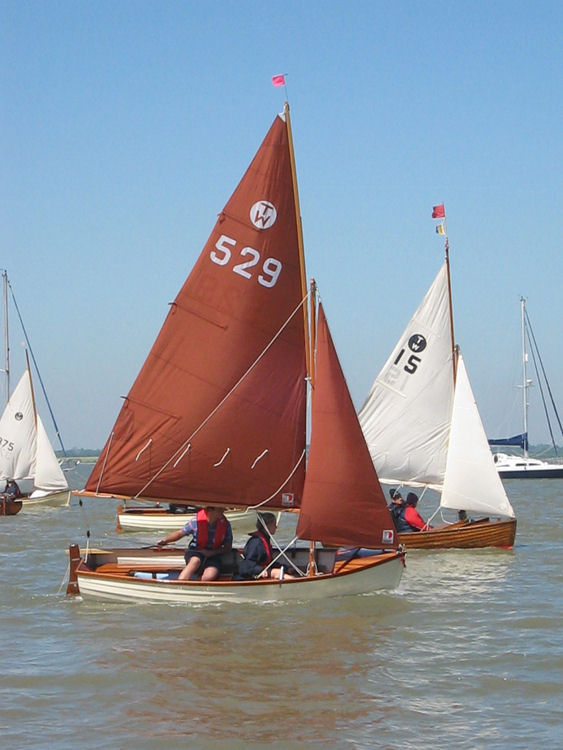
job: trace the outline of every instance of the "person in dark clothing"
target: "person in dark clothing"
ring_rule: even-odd
[[[282,570],[281,562],[276,561],[275,566],[270,565],[274,557],[269,536],[275,533],[277,526],[276,518],[273,513],[265,512],[257,515],[256,531],[252,532],[243,550],[243,559],[239,564],[239,577],[244,580],[271,578],[278,579],[295,577]]]
[[[16,481],[12,479],[6,480],[6,484],[2,494],[6,499],[13,500],[20,498],[22,494],[18,485]]]
[[[391,500],[391,502],[388,507],[397,532],[402,533],[411,531],[411,528],[404,518],[405,510],[405,506],[403,498],[400,492],[396,489],[391,489],[389,493]]]

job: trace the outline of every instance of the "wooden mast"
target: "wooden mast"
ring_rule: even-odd
[[[306,369],[311,388],[314,388],[314,374],[313,367],[315,342],[313,332],[315,328],[315,295],[316,285],[312,279],[310,288],[311,304],[311,314],[309,320],[308,292],[307,288],[302,227],[294,152],[289,107],[287,100],[284,104],[284,112],[288,137],[295,206],[301,279],[302,298],[304,298],[303,311],[305,342]],[[309,554],[308,575],[313,577],[316,573],[315,556],[315,541],[309,541]]]
[[[444,230],[446,239],[445,240],[445,259],[447,274],[450,321],[451,344],[452,356],[452,362],[454,385],[455,387],[457,370],[457,350],[455,342],[453,314],[453,308],[451,286],[450,264],[449,257],[449,243],[447,231],[447,222],[444,210]]]
[[[304,299],[303,310],[305,341],[306,367],[307,373],[310,379],[312,377],[310,347],[308,306],[307,301],[307,286],[305,266],[304,247],[301,217],[295,160],[289,106],[287,100],[284,104],[284,115],[287,129],[290,159],[295,207],[300,268],[302,297]]]

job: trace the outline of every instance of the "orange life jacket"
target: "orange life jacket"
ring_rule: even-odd
[[[209,537],[209,523],[206,511],[202,509],[196,514],[197,528],[197,549],[206,549]],[[216,523],[215,532],[213,543],[213,549],[219,548],[222,544],[226,534],[227,526],[227,521],[223,515],[219,517]]]

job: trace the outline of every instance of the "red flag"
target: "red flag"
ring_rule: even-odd
[[[441,205],[434,206],[433,209],[432,214],[432,218],[445,218],[445,211],[444,204],[439,204]]]
[[[276,75],[272,77],[272,85],[276,87],[285,85],[285,77],[282,73],[282,75]]]

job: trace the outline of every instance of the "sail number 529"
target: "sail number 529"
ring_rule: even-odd
[[[238,259],[246,259],[232,266],[232,271],[245,278],[252,279],[259,270],[257,277],[258,283],[266,287],[272,287],[276,284],[282,269],[282,263],[274,258],[266,258],[259,267],[261,259],[259,251],[250,247],[244,247],[238,253]],[[221,266],[225,266],[229,264],[236,249],[237,241],[225,235],[221,235],[210,255],[212,261]]]

